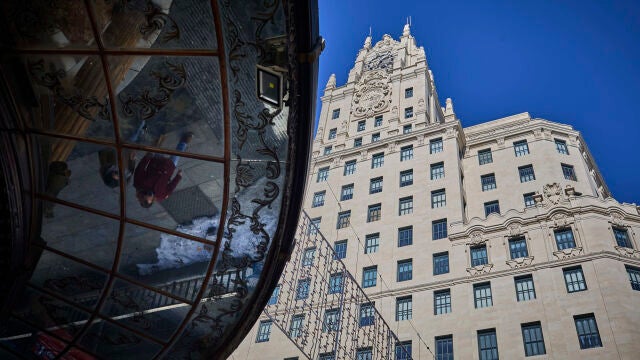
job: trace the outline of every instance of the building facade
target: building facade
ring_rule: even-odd
[[[425,55],[406,26],[398,42],[388,35],[373,46],[369,36],[359,52],[346,84],[337,87],[333,74],[326,85],[308,180],[304,208],[327,240],[346,252],[343,261],[401,341],[411,346],[413,359],[517,359],[532,356],[542,359],[636,359],[640,350],[640,212],[636,204],[620,203],[613,199],[580,132],[567,125],[531,117],[527,112],[463,128],[449,98],[442,108]],[[276,328],[265,335],[265,327],[260,321],[232,356],[236,359],[270,359],[307,358]]]

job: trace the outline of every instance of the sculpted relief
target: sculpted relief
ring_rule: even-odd
[[[353,100],[354,115],[359,117],[364,116],[371,116],[375,113],[385,110],[389,106],[392,89],[387,73],[383,70],[374,70],[364,74],[357,85],[354,95]]]

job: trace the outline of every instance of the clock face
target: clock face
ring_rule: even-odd
[[[391,51],[385,51],[383,52],[378,52],[374,53],[367,57],[367,61],[365,65],[365,69],[367,70],[383,69],[389,71],[393,68],[393,56]]]

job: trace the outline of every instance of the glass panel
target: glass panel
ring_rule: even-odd
[[[79,341],[80,345],[94,353],[99,354],[102,358],[109,359],[144,359],[151,358],[160,350],[161,346],[144,338],[124,329],[104,321],[97,320],[92,324],[87,332]]]

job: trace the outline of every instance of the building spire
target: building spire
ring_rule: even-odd
[[[334,73],[332,73],[329,78],[325,87],[325,91],[327,89],[335,89],[336,85],[336,77]]]
[[[454,114],[453,103],[451,98],[447,98],[446,101],[446,105],[444,113],[445,116]]]
[[[409,16],[403,30],[403,37],[409,36],[410,34],[410,23],[411,19]]]
[[[364,44],[364,48],[366,49],[370,49],[371,47],[372,40],[371,35],[371,28],[370,26],[369,34],[366,38]]]

